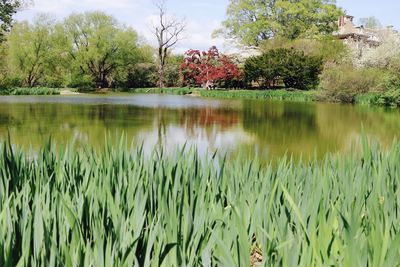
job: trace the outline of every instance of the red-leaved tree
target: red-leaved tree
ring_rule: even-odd
[[[207,51],[189,50],[185,53],[183,62],[181,65],[180,69],[184,84],[191,86],[195,85],[204,87],[208,89],[214,88],[216,86],[222,86],[230,84],[232,81],[240,79],[240,71],[236,64],[232,62],[232,61],[228,56],[220,54],[217,48],[214,46]]]

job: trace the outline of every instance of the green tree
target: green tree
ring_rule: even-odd
[[[307,89],[315,88],[318,84],[320,74],[322,70],[322,59],[319,57],[306,55],[301,51],[297,51],[293,49],[286,49],[281,48],[271,50],[259,56],[250,58],[246,60],[244,71],[247,82],[257,82],[262,86],[269,88],[278,85],[279,81],[284,84],[286,88]]]
[[[276,70],[276,65],[272,61],[276,59],[268,55],[270,53],[266,53],[261,56],[253,57],[248,58],[245,63],[244,70],[245,79],[247,83],[256,82],[259,87],[264,87],[269,88],[274,86],[276,77],[277,79],[278,74]]]
[[[336,6],[336,0],[236,0],[231,0],[227,10],[227,18],[223,23],[223,28],[217,31],[216,34],[222,34],[229,38],[237,39],[242,45],[258,46],[265,40],[280,36],[292,40],[301,37],[314,37],[317,35],[322,35],[331,34],[337,27],[337,20],[339,16],[343,14],[342,10]]]
[[[278,49],[276,57],[281,59],[279,70],[282,77],[284,83],[287,88],[294,88],[303,90],[308,89],[316,88],[318,84],[319,80],[319,75],[322,70],[322,59],[319,57],[311,56],[307,56],[301,51]]]
[[[5,40],[4,39],[4,34],[9,31],[10,28],[12,23],[12,17],[17,11],[19,9],[21,5],[21,1],[17,0],[0,0],[0,42]]]
[[[74,79],[81,79],[87,82],[91,82],[99,88],[105,88],[113,85],[117,79],[128,75],[124,70],[129,68],[136,63],[141,61],[138,37],[137,33],[133,29],[120,26],[114,18],[102,12],[89,12],[91,13],[77,14],[72,15],[65,20],[64,25],[65,36],[68,38],[70,46],[68,52],[73,61],[74,74],[81,78]]]
[[[167,61],[165,69],[165,85],[168,87],[177,87],[181,85],[180,68],[181,65],[183,61],[184,57],[183,55],[170,55],[167,60]]]
[[[37,86],[43,79],[47,70],[48,70],[53,61],[51,50],[53,49],[54,43],[52,37],[55,27],[55,23],[48,17],[44,15],[37,16],[32,26],[27,22],[16,23],[13,28],[8,39],[10,65],[11,75],[21,80],[21,85],[31,87]]]

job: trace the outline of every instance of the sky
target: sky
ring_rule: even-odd
[[[132,26],[142,37],[145,41],[151,44],[155,45],[155,39],[151,32],[151,25],[157,13],[153,0],[34,0],[34,4],[30,7],[18,13],[16,17],[17,20],[27,20],[32,21],[35,16],[40,13],[47,13],[53,15],[56,19],[61,19],[72,13],[97,10],[104,11],[118,19],[119,22],[128,26]],[[221,38],[213,39],[211,35],[214,30],[220,27],[221,23],[225,17],[226,10],[229,0],[167,0],[167,9],[168,13],[176,17],[184,19],[187,24],[187,29],[183,40],[179,43],[175,49],[174,53],[182,53],[189,49],[200,49],[205,50],[214,44],[222,50],[226,52],[233,49],[232,45]],[[355,21],[359,18],[373,16],[377,17],[384,25],[392,25],[400,29],[400,0],[337,0],[338,5],[345,9],[349,15],[355,16]]]

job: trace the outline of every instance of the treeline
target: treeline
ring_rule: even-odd
[[[380,22],[374,17],[360,19],[360,23],[373,30],[378,40],[377,44],[371,45],[364,41],[359,41],[350,39],[345,42],[335,39],[334,32],[338,30],[338,18],[346,13],[338,7],[335,0],[318,0],[314,1],[302,0],[291,1],[279,0],[274,1],[258,0],[230,0],[227,10],[227,18],[223,23],[223,27],[214,33],[228,37],[245,46],[251,46],[262,55],[246,60],[244,69],[246,82],[251,81],[253,85],[270,88],[278,85],[300,89],[305,89],[315,88],[319,89],[318,97],[324,100],[347,102],[354,102],[358,94],[371,94],[373,103],[400,106],[400,35],[391,28],[384,28]],[[294,74],[295,82],[291,81]]]
[[[132,87],[144,87],[155,86],[157,81],[157,66],[155,62],[154,49],[143,41],[132,28],[122,25],[113,17],[101,12],[91,12],[80,14],[74,14],[59,22],[46,15],[37,16],[33,23],[23,22],[15,22],[11,31],[6,37],[6,41],[2,42],[0,54],[1,59],[0,74],[0,87],[6,87],[14,86],[19,87],[34,87],[38,86],[83,88]],[[176,86],[179,79],[179,66],[183,57],[171,55],[166,68],[166,83],[170,86]]]

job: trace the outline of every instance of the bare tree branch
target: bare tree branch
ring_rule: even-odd
[[[186,24],[184,21],[168,16],[166,10],[166,0],[158,0],[154,3],[158,10],[158,14],[159,20],[157,25],[153,25],[152,33],[156,36],[158,43],[158,48],[159,70],[159,86],[160,88],[164,87],[164,71],[168,55],[170,51],[178,42],[182,40],[182,35],[186,28]]]

